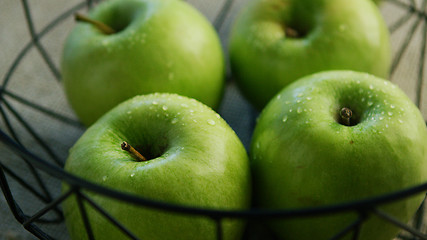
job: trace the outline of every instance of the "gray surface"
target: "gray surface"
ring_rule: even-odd
[[[20,63],[13,75],[8,86],[9,90],[64,116],[75,118],[64,98],[60,82],[56,81],[36,49],[32,48]],[[11,0],[1,0],[0,5],[0,78],[4,78],[18,54],[30,40],[21,1]],[[66,158],[68,149],[82,133],[83,129],[65,124],[14,101],[10,100],[11,104],[43,139],[54,148],[54,152],[63,160]],[[237,133],[247,147],[249,143],[252,123],[251,117],[253,113],[250,107],[232,83],[227,89],[220,113]],[[391,80],[396,83],[415,101],[420,54],[421,28],[418,26],[417,32],[412,40]],[[81,1],[57,0],[35,0],[29,1],[36,32],[40,31],[59,15]],[[0,193],[0,239],[34,239],[15,220],[8,209],[4,197]],[[43,37],[41,41],[57,67],[59,60],[62,45],[67,33],[74,24],[72,18],[68,18]],[[27,214],[33,213],[42,206],[40,202],[9,177],[11,188],[18,202]],[[20,159],[4,146],[0,144],[0,162],[12,169],[32,182],[34,181],[27,167]],[[25,146],[35,153],[43,157],[49,158],[18,120],[9,111],[10,121],[22,142]],[[193,0],[189,2],[198,8],[210,21],[214,22],[225,1]],[[236,0],[219,31],[225,52],[227,51],[227,40],[231,25],[236,13],[246,1],[242,0]],[[392,34],[392,40],[393,54],[396,55],[401,44],[407,36],[407,32],[416,18],[412,17],[408,23]],[[406,12],[387,2],[380,6],[389,27],[401,16]],[[46,226],[42,225],[50,234],[60,239],[66,239],[67,234],[63,225]],[[45,181],[49,184],[50,190],[58,195],[60,184],[49,176],[44,176]],[[421,106],[424,118],[427,119],[427,99],[423,99]],[[5,121],[0,121],[0,129],[6,129]],[[424,85],[423,92],[427,91]],[[417,1],[419,7],[421,1]]]

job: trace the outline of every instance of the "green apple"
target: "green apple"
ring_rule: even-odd
[[[184,1],[168,0],[116,0],[103,2],[95,7],[89,14],[90,19],[108,26],[114,30],[114,34],[107,34],[101,31],[95,24],[84,23],[78,23],[67,38],[64,47],[61,63],[62,78],[66,94],[70,104],[81,121],[88,126],[110,109],[119,103],[136,95],[157,92],[170,92],[194,98],[215,109],[219,106],[223,94],[225,65],[222,47],[216,32],[208,20],[194,8]]]
[[[352,70],[370,73],[383,78],[388,78],[391,59],[391,54],[388,29],[376,5],[370,0],[359,0],[355,1],[341,0],[255,0],[243,8],[236,19],[230,36],[229,50],[231,69],[244,96],[260,111],[274,95],[284,87],[299,78],[316,72],[330,70]]]
[[[425,123],[419,110],[397,86],[390,82],[369,74],[351,71],[327,71],[304,77],[285,88],[270,101],[259,117],[250,147],[250,158],[253,171],[254,201],[257,206],[270,209],[294,209],[338,204],[378,196],[407,188],[427,181],[427,132]],[[314,235],[317,240],[329,239],[357,219],[357,213],[346,213],[332,215],[271,222],[272,228],[285,239],[312,240]],[[389,240],[399,232],[394,226],[368,213],[368,219],[362,226],[359,239],[368,240]],[[379,207],[384,211],[405,223],[415,212],[424,198],[425,194],[420,194],[407,199]]]
[[[66,171],[94,183],[145,198],[168,203],[210,209],[240,210],[250,208],[251,190],[249,160],[245,149],[235,133],[220,116],[210,108],[196,100],[174,94],[163,93],[137,96],[128,100],[109,111],[88,129],[71,149],[65,167]],[[93,193],[84,192],[98,204],[141,239],[186,239],[216,239],[216,225],[214,220],[206,217],[173,213],[133,205]],[[63,205],[66,224],[72,239],[87,239],[76,200],[71,197]],[[124,235],[96,211],[87,205],[89,219],[96,239],[123,239]],[[243,232],[244,226],[240,220],[224,220],[222,224],[224,239],[239,239]],[[126,151],[121,148],[122,141],[132,146],[133,151]],[[145,161],[140,161],[135,152],[145,157]]]

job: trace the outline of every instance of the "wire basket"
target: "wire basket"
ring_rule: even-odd
[[[206,217],[215,223],[217,239],[222,239],[222,220],[226,218],[246,219],[249,224],[272,218],[284,218],[301,217],[352,211],[357,213],[359,218],[345,229],[337,229],[336,235],[330,239],[338,239],[349,234],[358,240],[358,232],[367,214],[374,215],[403,229],[397,239],[427,239],[426,223],[423,203],[411,223],[402,223],[377,208],[380,204],[392,202],[427,191],[427,183],[408,189],[370,199],[336,205],[305,209],[288,209],[273,211],[264,210],[230,211],[213,210],[173,205],[141,198],[102,187],[85,181],[67,173],[63,169],[68,150],[84,131],[84,127],[80,124],[65,101],[60,81],[59,56],[64,38],[74,24],[71,16],[77,11],[85,11],[93,6],[94,1],[40,1],[38,5],[33,2],[23,1],[5,1],[0,4],[0,10],[8,10],[8,14],[0,14],[0,26],[9,28],[1,30],[0,46],[19,46],[0,50],[6,54],[0,58],[9,60],[0,64],[2,75],[0,94],[0,141],[0,184],[4,197],[0,210],[8,213],[0,223],[0,239],[38,238],[43,239],[68,239],[60,204],[66,199],[75,195],[78,199],[97,211],[109,220],[131,239],[138,239],[91,199],[85,192],[90,191],[146,207],[183,214]],[[427,0],[387,0],[382,3],[381,9],[391,32],[393,59],[391,80],[400,86],[412,99],[422,111],[425,120],[427,115],[427,101],[422,98],[426,89],[424,85],[425,73],[427,26]],[[246,147],[248,147],[257,112],[243,99],[234,84],[231,74],[227,74],[227,86],[225,96],[219,112],[236,132]],[[198,1],[188,1],[205,14],[217,30],[226,49],[230,23],[246,0]],[[86,207],[80,207],[88,236],[92,239],[92,231],[86,215]],[[60,192],[61,182],[66,182],[73,187],[66,193]],[[12,16],[16,10],[18,23],[7,24],[10,19],[2,16]],[[60,11],[54,13],[46,6],[53,5]],[[254,239],[250,232],[246,232],[244,239]],[[19,228],[8,227],[16,222]],[[26,34],[27,38],[21,38],[22,34]],[[12,216],[16,219],[11,222]]]

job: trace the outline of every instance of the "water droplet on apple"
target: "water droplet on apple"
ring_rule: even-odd
[[[359,84],[360,84],[360,80],[357,80],[356,83]]]
[[[392,116],[394,114],[391,112],[386,113],[390,116]]]
[[[308,101],[312,99],[312,97],[307,97],[306,100],[308,100]]]
[[[296,96],[298,97],[302,97],[303,95],[303,93],[300,93]]]
[[[302,111],[301,107],[298,107],[297,109],[297,113],[301,113]]]
[[[372,84],[370,86],[369,84],[369,89],[373,90],[373,88],[374,88]]]
[[[213,126],[214,125],[216,124],[214,120],[210,119],[208,119],[207,122],[208,124]]]
[[[390,108],[394,109],[395,107],[396,106],[392,104],[391,103]]]
[[[401,119],[398,119],[399,124],[400,123],[404,123],[403,122]]]
[[[107,176],[103,176],[102,180],[105,181],[109,178]]]
[[[289,112],[292,112],[293,111],[292,107],[290,110],[289,108]]]
[[[153,101],[152,102],[153,105],[157,105],[159,103],[155,100]]]
[[[176,124],[178,121],[178,119],[177,118],[173,118],[171,121],[172,124]]]
[[[136,176],[135,175],[135,173],[133,173],[129,176],[132,177]]]
[[[181,106],[185,108],[188,108],[188,105],[184,103],[182,103]]]
[[[128,110],[127,114],[131,114],[133,112],[129,111]]]
[[[281,95],[277,95],[277,97],[275,98],[280,99],[281,97]]]
[[[383,120],[385,118],[383,117],[379,117],[379,120]]]
[[[217,120],[218,119],[222,118],[221,117],[220,114],[216,113]]]
[[[364,97],[360,100],[363,102],[366,100]]]
[[[193,119],[193,122],[197,123],[197,120],[195,119]]]
[[[387,128],[390,126],[387,124],[384,126]]]
[[[288,104],[286,105],[290,104],[290,101],[285,101],[285,104]]]
[[[372,101],[368,101],[367,105],[368,103],[368,106],[372,106],[373,104],[373,102]]]
[[[288,116],[286,115],[282,118],[282,122],[286,122],[288,118]]]
[[[162,108],[165,112],[168,108],[166,105],[163,105]]]
[[[299,103],[302,101],[299,99],[298,98],[296,102]]]

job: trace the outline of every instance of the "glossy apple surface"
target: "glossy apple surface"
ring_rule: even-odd
[[[93,25],[88,23],[78,23],[67,38],[64,48],[61,65],[63,81],[66,94],[71,106],[81,121],[87,126],[91,124],[104,113],[119,103],[136,95],[157,92],[167,92],[176,93],[194,98],[213,108],[217,108],[221,101],[224,84],[224,58],[221,45],[216,32],[208,20],[194,8],[184,1],[168,0],[161,1],[149,0],[116,0],[103,2],[95,7],[88,17],[108,25],[115,29],[116,33],[108,35],[103,33]]]
[[[261,114],[256,125],[250,150],[250,157],[252,165],[255,202],[259,207],[273,209],[293,209],[331,205],[364,199],[404,189],[427,181],[427,132],[425,123],[418,109],[404,93],[393,83],[368,74],[349,71],[330,71],[307,76],[288,86],[273,98]],[[314,238],[320,240],[329,239],[355,221],[358,216],[355,212],[270,223],[272,227],[283,239],[309,240]],[[389,240],[396,236],[399,229],[367,212],[368,219],[361,228],[359,239],[368,240]],[[378,207],[405,224],[415,212],[424,198],[424,193],[404,200]],[[352,110],[349,126],[341,117],[340,113],[344,107]],[[352,238],[348,235],[345,240]]]
[[[251,188],[249,163],[246,151],[235,133],[220,116],[207,106],[195,100],[173,94],[154,94],[143,96],[138,96],[126,101],[107,113],[87,130],[70,151],[65,167],[66,171],[87,180],[110,188],[142,197],[174,204],[212,209],[248,209],[250,202],[250,194]],[[142,239],[216,239],[216,226],[214,220],[206,217],[187,216],[139,207],[91,193],[85,192],[92,199],[138,237]],[[89,219],[96,239],[123,239],[124,235],[92,208],[87,205]],[[66,223],[72,239],[87,239],[77,204],[74,197],[63,204]],[[224,239],[239,239],[244,227],[241,221],[225,219],[222,226]],[[128,152],[121,149],[121,144],[125,140],[149,160],[138,163]]]
[[[341,0],[256,0],[244,5],[236,19],[231,33],[229,50],[231,69],[244,96],[259,110],[281,89],[297,79],[312,73],[328,70],[352,70],[370,73],[383,78],[388,78],[391,59],[390,55],[389,33],[377,6],[370,0],[351,1]]]

